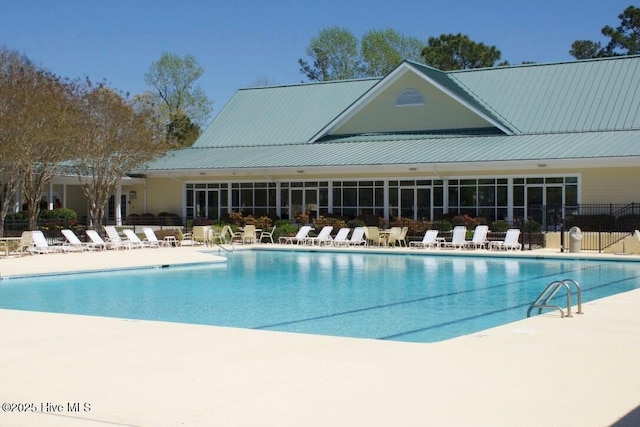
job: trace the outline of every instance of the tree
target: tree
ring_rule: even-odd
[[[21,159],[20,141],[21,113],[20,105],[24,103],[21,100],[20,81],[19,77],[21,68],[27,65],[25,60],[16,52],[2,48],[0,52],[0,124],[0,167],[0,237],[3,236],[5,219],[11,205],[13,198],[20,186],[23,170]]]
[[[429,37],[426,47],[422,49],[421,56],[426,64],[433,67],[444,71],[466,69],[490,67],[497,65],[506,65],[506,62],[495,64],[501,57],[501,52],[494,46],[488,46],[482,43],[473,42],[468,36],[459,34],[443,34],[438,37]]]
[[[175,141],[177,145],[185,147],[190,146],[197,140],[200,134],[200,128],[192,122],[188,116],[180,113],[177,113],[172,116],[170,121],[166,126],[166,131],[169,141]]]
[[[621,21],[619,26],[614,29],[608,25],[602,28],[601,33],[610,40],[604,48],[600,42],[585,40],[577,40],[573,42],[569,52],[575,59],[584,59],[615,56],[622,55],[633,55],[640,54],[640,8],[629,6],[618,17]]]
[[[610,56],[621,55],[633,55],[640,54],[640,9],[633,6],[628,6],[618,17],[621,21],[620,25],[614,29],[609,26],[605,26],[602,30],[602,34],[611,39],[605,48],[606,53]]]
[[[336,26],[321,30],[317,36],[311,39],[310,43],[306,50],[307,55],[313,59],[312,66],[302,59],[298,60],[301,72],[306,75],[309,80],[314,81],[322,81],[352,79],[362,77],[363,72],[360,55],[358,47],[358,40],[349,30]]]
[[[371,30],[364,35],[361,41],[361,52],[365,65],[365,75],[372,77],[383,76],[389,73],[395,68],[404,60],[419,61],[421,51],[423,46],[418,38],[405,36],[389,28],[384,30]]]
[[[166,152],[168,148],[160,125],[152,113],[152,108],[143,108],[139,105],[125,99],[117,92],[103,85],[93,86],[89,82],[78,90],[78,101],[82,108],[82,112],[77,121],[77,143],[79,148],[71,166],[77,175],[84,193],[89,202],[91,226],[95,227],[102,224],[105,208],[111,195],[115,193],[118,184],[130,171],[140,167],[145,163]]]
[[[579,60],[583,59],[596,58],[604,56],[604,52],[600,43],[587,40],[577,40],[572,43],[571,49],[569,52],[574,58]]]
[[[76,112],[73,105],[72,83],[36,66],[27,59],[14,52],[3,49],[0,53],[2,76],[0,83],[0,108],[1,124],[0,137],[2,156],[0,173],[5,191],[2,210],[2,219],[3,223],[10,202],[19,186],[28,211],[29,227],[35,229],[40,208],[41,197],[48,182],[59,173],[65,161],[69,159],[73,148],[70,136],[73,131],[72,120]]]
[[[195,125],[200,129],[206,125],[212,111],[212,103],[206,96],[201,88],[194,83],[203,75],[204,70],[192,55],[179,56],[175,54],[164,52],[159,60],[151,65],[150,69],[145,75],[145,82],[154,89],[154,96],[156,100],[158,116],[167,127],[175,117],[185,116],[189,118],[190,123]],[[172,135],[167,132],[168,140]]]

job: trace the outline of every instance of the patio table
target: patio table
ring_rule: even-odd
[[[11,242],[20,242],[21,238],[22,237],[0,237],[0,247],[4,247],[5,252],[5,256],[9,256],[10,252]]]

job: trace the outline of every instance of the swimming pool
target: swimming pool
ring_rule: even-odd
[[[358,253],[259,251],[229,253],[228,262],[214,266],[166,268],[0,280],[0,308],[200,324],[316,334],[417,342],[433,342],[475,332],[524,318],[529,305],[551,281],[572,278],[583,286],[583,302],[640,287],[640,263],[624,262],[518,259],[457,256],[391,255]]]

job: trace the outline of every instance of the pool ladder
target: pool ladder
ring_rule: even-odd
[[[537,308],[539,314],[546,308],[559,310],[561,314],[561,317],[572,317],[571,311],[572,297],[571,285],[574,285],[576,289],[577,301],[577,314],[583,314],[581,307],[582,299],[582,290],[580,284],[574,280],[570,279],[565,279],[551,282],[532,304],[529,307],[527,311],[527,317],[530,317],[532,310]],[[549,302],[556,294],[562,288],[566,289],[567,297],[567,306],[566,315],[562,308],[556,305],[550,305]]]

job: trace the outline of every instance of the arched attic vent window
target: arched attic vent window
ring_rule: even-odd
[[[395,106],[397,107],[420,106],[424,105],[424,99],[422,94],[418,91],[414,89],[405,89],[398,95],[395,102]]]

